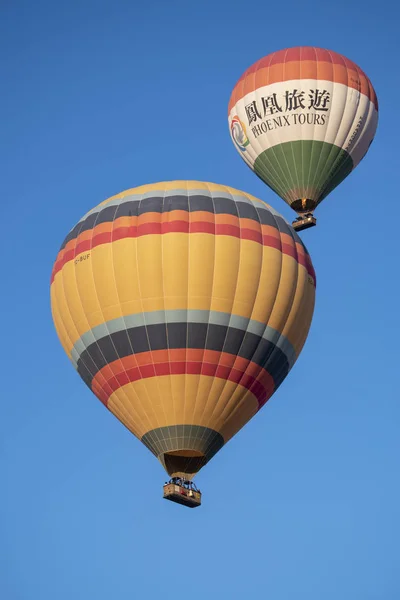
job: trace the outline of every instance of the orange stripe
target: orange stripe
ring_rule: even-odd
[[[215,221],[215,214],[207,211],[195,211],[190,213],[191,217],[190,219],[191,223],[200,221],[203,222],[214,223]]]
[[[369,79],[365,74],[355,63],[336,53],[314,48],[295,48],[288,51],[280,51],[267,56],[252,65],[240,78],[233,90],[228,108],[229,114],[233,106],[248,93],[254,92],[258,88],[280,82],[296,79],[307,79],[326,80],[344,84],[358,90],[372,101],[378,110],[377,96]]]
[[[261,229],[263,236],[266,236],[273,237],[278,240],[280,240],[281,233],[280,232],[276,227],[269,225],[263,225],[262,224]]]
[[[225,214],[216,214],[215,217],[215,222],[218,227],[218,225],[222,225],[233,226],[239,228],[241,219],[238,216]]]
[[[111,226],[114,227],[128,227],[133,224],[136,223],[137,217],[135,216],[122,216],[115,219],[111,222]]]
[[[131,226],[142,224],[158,222],[162,222],[161,221],[162,216],[161,213],[155,212],[146,212],[137,217],[134,217],[130,225]]]
[[[73,238],[75,239],[70,240],[63,249],[59,252],[57,256],[56,261],[57,262],[62,259],[65,253],[70,252],[74,250],[77,244],[78,238]]]
[[[258,232],[263,233],[263,227],[270,227],[270,229],[274,229],[275,231],[278,235],[279,237],[279,233],[275,228],[271,228],[271,226],[263,226],[259,223],[252,219],[248,218],[241,218],[240,220],[239,218],[240,225],[239,223],[240,228],[241,228]]]
[[[161,213],[161,222],[165,223],[177,220],[187,222],[191,221],[190,220],[190,215],[191,213],[187,210],[173,210],[163,213]]]

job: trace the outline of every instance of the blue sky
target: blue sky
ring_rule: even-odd
[[[103,1],[4,1],[0,9],[1,121],[0,149],[3,217],[2,239],[2,381],[0,435],[0,597],[6,600],[123,600],[185,597],[230,600],[255,597],[276,600],[396,600],[400,597],[399,558],[399,394],[397,385],[399,314],[398,186],[399,82],[398,9],[388,2],[272,3],[263,2]],[[365,69],[376,88],[381,107],[378,134],[365,160],[318,210],[318,227],[303,234],[318,274],[317,305],[309,339],[296,366],[267,407],[224,448],[197,478],[205,496],[202,509],[191,511],[160,499],[165,475],[155,458],[93,397],[68,363],[53,328],[49,304],[49,279],[54,258],[68,230],[89,209],[112,194],[140,184],[179,178],[213,181],[242,189],[269,202],[289,220],[292,212],[242,163],[227,133],[227,105],[233,85],[247,67],[268,52],[295,45],[320,45],[344,54]]]

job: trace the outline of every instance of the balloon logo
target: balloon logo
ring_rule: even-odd
[[[249,144],[249,140],[247,136],[245,127],[244,125],[237,116],[233,116],[231,123],[231,134],[234,141],[237,146],[242,152],[246,152],[246,148]]]

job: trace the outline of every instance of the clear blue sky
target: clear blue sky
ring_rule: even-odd
[[[1,122],[0,140],[2,223],[2,307],[0,459],[0,597],[4,600],[130,600],[185,597],[192,599],[351,600],[399,600],[400,409],[398,385],[399,341],[399,221],[398,198],[399,145],[398,8],[387,1],[285,2],[245,1],[68,1],[64,2],[4,0],[0,6]],[[268,201],[289,220],[292,212],[248,170],[233,147],[227,129],[227,104],[234,82],[251,63],[271,51],[294,45],[318,45],[343,53],[366,70],[377,91],[380,104],[379,131],[366,159],[318,210],[319,227],[302,234],[314,261],[318,279],[316,311],[308,342],[290,376],[261,413],[224,448],[197,478],[205,496],[202,508],[192,511],[160,499],[165,475],[155,458],[91,395],[66,358],[53,329],[49,305],[49,279],[54,258],[69,228],[89,209],[112,194],[140,184],[179,178],[207,180],[231,185]]]

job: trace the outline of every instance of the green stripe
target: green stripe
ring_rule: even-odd
[[[148,432],[140,439],[160,461],[170,475],[177,472],[196,473],[221,449],[224,444],[224,439],[218,432],[206,427],[195,425],[183,425],[179,424],[173,426],[159,427]],[[189,450],[196,451],[200,455],[193,457],[187,457],[178,452],[185,450]]]
[[[301,140],[279,144],[259,154],[254,164],[254,171],[261,179],[289,204],[300,198],[309,198],[313,203],[312,209],[337,186],[342,182],[353,169],[353,162],[349,154],[338,146],[320,141]]]

